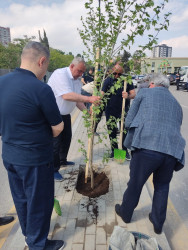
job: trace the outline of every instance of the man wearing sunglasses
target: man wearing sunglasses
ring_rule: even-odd
[[[111,151],[110,158],[114,158],[114,149],[119,147],[116,139],[117,137],[117,124],[116,120],[121,118],[122,106],[122,101],[124,97],[126,99],[125,106],[125,112],[127,113],[129,109],[130,105],[130,99],[133,99],[136,95],[133,84],[127,84],[126,92],[123,91],[123,80],[122,82],[121,80],[119,84],[118,78],[119,79],[123,73],[123,68],[121,65],[117,64],[112,68],[112,72],[109,76],[104,82],[102,89],[102,93],[106,98],[107,96],[107,103],[105,113],[106,116],[107,126],[109,132],[109,136],[111,144]],[[126,159],[130,161],[130,157],[129,153],[123,144],[122,147],[126,152]],[[115,85],[119,85],[120,84],[119,88],[114,87]],[[111,126],[112,122],[114,124],[115,122],[115,126]],[[124,142],[125,135],[124,133],[123,136],[123,140]]]

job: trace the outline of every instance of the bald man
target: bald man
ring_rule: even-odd
[[[53,137],[58,136],[63,129],[63,123],[56,102],[54,95],[50,87],[41,81],[45,74],[49,63],[49,51],[41,43],[35,42],[29,42],[23,49],[21,57],[21,66],[14,71],[4,76],[0,77],[0,132],[2,136],[3,147],[2,152],[3,163],[8,173],[9,183],[22,231],[30,250],[53,250],[62,249],[64,245],[64,241],[52,241],[47,239],[49,231],[51,217],[54,201],[53,155]]]
[[[115,122],[115,125],[112,129],[111,124],[112,124],[111,119],[114,121],[121,118],[122,106],[122,101],[124,97],[126,99],[125,106],[125,112],[127,113],[129,109],[130,105],[130,99],[132,99],[136,96],[133,84],[127,84],[127,87],[125,93],[123,90],[123,82],[121,82],[121,87],[117,89],[114,89],[114,90],[113,94],[110,89],[117,83],[118,79],[122,74],[123,76],[123,68],[120,64],[116,64],[112,69],[111,75],[105,80],[102,89],[102,93],[104,96],[106,95],[108,99],[105,111],[106,119],[107,123],[107,127],[109,131],[109,137],[111,144],[111,151],[110,158],[114,158],[114,148],[118,148],[117,137],[117,122]],[[123,149],[126,150],[126,159],[130,161],[130,157],[129,153],[123,144],[122,146]],[[123,136],[123,140],[124,142],[125,135],[124,133]]]

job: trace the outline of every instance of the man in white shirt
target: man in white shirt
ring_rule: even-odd
[[[87,109],[84,103],[92,103],[97,102],[100,98],[96,96],[85,96],[81,95],[81,86],[82,88],[81,77],[86,69],[85,63],[82,57],[75,57],[71,63],[69,67],[61,68],[54,71],[49,80],[48,83],[51,87],[54,93],[58,107],[59,107],[60,113],[64,122],[64,129],[60,135],[54,139],[54,177],[55,181],[61,181],[64,179],[59,172],[60,165],[74,165],[74,162],[67,161],[67,157],[71,141],[72,135],[71,122],[71,118],[70,114],[76,106],[81,110]]]

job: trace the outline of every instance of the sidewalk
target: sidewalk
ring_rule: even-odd
[[[114,208],[115,204],[121,202],[125,190],[129,179],[129,162],[125,161],[123,164],[119,164],[112,160],[103,166],[102,161],[102,157],[105,151],[106,153],[105,143],[109,145],[108,139],[102,144],[95,145],[94,150],[94,164],[97,165],[100,170],[104,170],[110,179],[110,184],[109,191],[107,194],[97,198],[92,198],[85,197],[78,193],[75,188],[79,170],[79,165],[84,163],[82,154],[78,150],[80,146],[78,142],[78,138],[87,143],[87,137],[86,130],[83,123],[81,111],[73,125],[73,137],[69,153],[68,160],[75,161],[76,165],[72,167],[61,168],[60,172],[64,178],[63,182],[55,182],[55,197],[59,200],[62,210],[62,216],[59,216],[53,211],[49,236],[52,239],[62,239],[66,242],[65,250],[108,250],[108,242],[113,230],[114,226],[118,225],[130,231],[135,231],[143,233],[156,238],[158,243],[163,250],[169,250],[170,248],[164,232],[160,235],[155,234],[153,230],[153,226],[149,220],[148,215],[151,209],[151,199],[146,185],[144,186],[138,206],[135,210],[131,223],[125,224],[120,217],[116,215]],[[24,245],[24,238],[22,235],[18,221],[13,228],[2,248],[2,250],[20,250],[27,249]],[[99,124],[99,131],[104,130],[105,124],[104,116]],[[93,211],[93,207],[98,210],[98,214],[97,219]],[[97,136],[95,136],[96,142],[97,140]]]

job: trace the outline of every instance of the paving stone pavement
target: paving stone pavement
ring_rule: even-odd
[[[163,250],[169,250],[170,248],[164,232],[160,235],[154,234],[153,227],[148,218],[151,207],[151,199],[146,186],[144,186],[139,203],[133,215],[131,223],[125,224],[120,217],[116,215],[114,208],[115,204],[121,202],[125,190],[129,179],[129,162],[125,161],[122,165],[113,160],[109,160],[109,162],[103,165],[102,158],[107,149],[109,142],[108,138],[104,139],[102,144],[97,144],[98,138],[99,137],[95,136],[96,143],[95,141],[93,161],[95,166],[100,171],[105,171],[110,181],[109,191],[108,193],[97,198],[89,198],[80,194],[76,190],[76,186],[80,165],[80,164],[84,164],[84,158],[79,150],[80,145],[77,140],[80,139],[87,144],[87,133],[83,123],[82,115],[80,112],[73,126],[73,136],[70,149],[69,151],[68,160],[75,161],[76,165],[72,167],[61,167],[60,172],[65,179],[61,182],[55,182],[55,197],[59,200],[62,211],[62,216],[58,216],[53,210],[49,235],[49,239],[62,239],[66,242],[65,250],[109,250],[109,240],[115,225],[117,225],[130,231],[140,232],[156,238],[158,243]],[[20,250],[27,249],[24,245],[24,238],[21,233],[19,223],[16,223],[2,249],[3,250]],[[105,132],[105,121],[104,116],[99,124],[99,128],[97,132],[102,136],[102,132]],[[93,208],[97,208],[98,212],[97,219],[93,212]],[[90,205],[88,208],[88,202]]]

